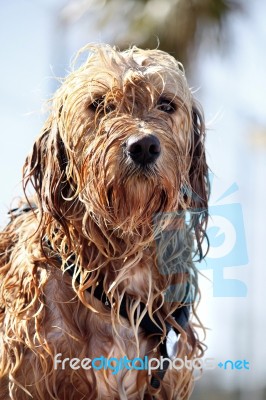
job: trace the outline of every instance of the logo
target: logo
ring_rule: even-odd
[[[240,267],[248,263],[248,258],[243,215],[241,204],[232,200],[233,195],[238,191],[238,187],[235,182],[227,189],[214,201],[210,201],[208,225],[206,232],[209,242],[205,240],[202,245],[203,249],[203,254],[208,254],[201,262],[193,260],[198,270],[213,270],[213,297],[246,297],[247,293],[247,288],[245,283],[238,279],[225,278],[227,268]],[[190,209],[186,215],[184,211],[169,213],[162,213],[157,215],[155,221],[155,235],[157,246],[157,254],[160,273],[164,275],[170,274],[174,274],[176,283],[168,288],[165,294],[165,301],[184,301],[184,297],[193,298],[192,287],[188,288],[188,281],[193,281],[193,268],[190,257],[191,241],[191,235],[188,234],[189,221],[195,216],[200,214],[201,210],[194,210]],[[165,223],[167,228],[156,235],[156,230],[157,226],[164,226]],[[212,187],[215,179],[211,174],[209,178]]]
[[[197,268],[201,270],[206,269],[213,269],[213,293],[214,297],[246,297],[247,293],[247,288],[244,282],[238,279],[225,278],[226,269],[234,267],[240,267],[248,263],[248,258],[243,215],[241,204],[236,202],[228,202],[228,198],[238,191],[238,185],[234,183],[213,203],[209,206],[209,216],[208,227],[206,232],[209,239],[209,251],[204,261],[197,264]],[[213,177],[211,176],[210,180],[213,185]]]
[[[160,358],[149,358],[146,355],[143,359],[139,357],[130,360],[127,356],[120,358],[113,357],[109,358],[102,356],[93,359],[87,358],[80,359],[78,358],[62,358],[62,353],[55,354],[53,366],[55,370],[60,369],[64,370],[69,368],[73,370],[83,369],[88,370],[92,369],[96,371],[103,370],[110,370],[113,375],[117,375],[121,370],[144,370],[148,371],[148,375],[151,375],[152,371],[167,368],[171,370],[177,370],[186,369],[192,371],[212,370],[218,368],[226,370],[250,370],[250,363],[244,359],[245,360],[238,360],[234,361],[229,359],[224,362],[219,362],[218,364],[216,358],[194,358],[190,360],[186,356],[184,358],[171,358],[160,356]]]

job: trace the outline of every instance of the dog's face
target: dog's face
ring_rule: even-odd
[[[189,88],[181,65],[171,56],[159,50],[142,50],[134,48],[124,52],[117,51],[108,46],[94,46],[88,59],[81,67],[69,75],[54,97],[51,115],[40,138],[36,143],[33,153],[26,165],[26,172],[33,176],[34,185],[41,198],[43,208],[57,218],[80,219],[87,215],[98,224],[124,232],[131,232],[143,225],[151,225],[152,218],[156,213],[191,208],[206,208],[207,202],[206,177],[207,170],[204,151],[204,130],[201,116]]]

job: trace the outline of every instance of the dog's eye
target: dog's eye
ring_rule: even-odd
[[[171,114],[175,112],[176,110],[176,106],[171,101],[164,98],[160,98],[157,104],[157,109],[158,109],[169,114]]]
[[[106,113],[109,113],[115,110],[116,108],[115,104],[111,103],[110,103],[106,105],[105,110]]]
[[[89,106],[89,108],[91,111],[95,112],[99,109],[98,108],[103,106],[104,100],[103,98],[98,98],[100,99],[95,99]]]
[[[99,111],[104,111],[105,113],[109,113],[115,110],[115,105],[112,103],[106,104],[105,106],[105,102],[103,97],[96,99],[89,105],[89,109],[94,112]]]

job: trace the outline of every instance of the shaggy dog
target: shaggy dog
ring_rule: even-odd
[[[52,100],[50,114],[23,167],[23,185],[26,197],[24,204],[10,212],[11,221],[0,235],[0,400],[49,399],[65,400],[158,399],[189,399],[193,384],[193,369],[188,367],[176,368],[167,360],[162,368],[156,361],[151,361],[151,372],[143,367],[142,360],[159,359],[172,353],[172,358],[191,361],[203,355],[203,347],[195,330],[195,306],[199,298],[196,269],[192,260],[202,258],[202,241],[205,236],[207,216],[208,182],[204,145],[205,130],[203,116],[187,84],[182,65],[167,53],[159,50],[142,50],[135,47],[121,52],[106,45],[87,46],[88,58],[65,79]],[[169,331],[175,343],[169,351]],[[87,363],[94,359],[94,368]]]

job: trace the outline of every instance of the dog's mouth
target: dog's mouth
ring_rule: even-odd
[[[128,175],[124,172],[123,176],[107,189],[106,196],[111,211],[114,207],[118,210],[123,208],[124,212],[129,214],[136,212],[138,213],[142,211],[146,213],[162,211],[164,208],[167,201],[167,191],[163,186],[159,174],[157,166],[148,164],[144,166],[139,165],[129,169]]]
[[[132,162],[129,166],[128,164],[125,173],[125,179],[123,180],[127,181],[131,178],[134,178],[134,180],[143,181],[146,183],[149,183],[146,181],[157,181],[159,175],[159,171],[158,167],[156,163],[136,164]]]

